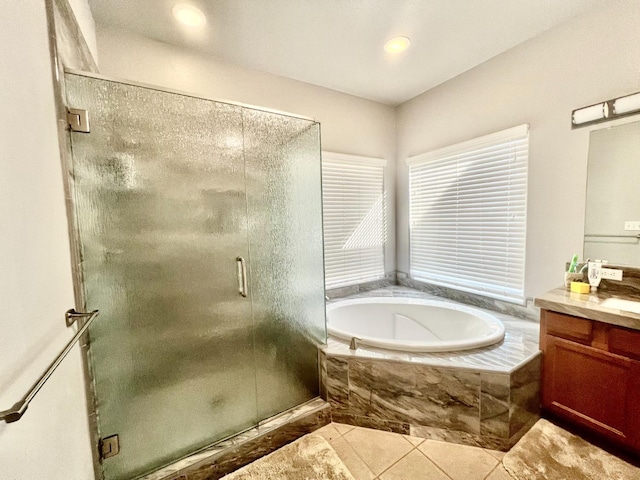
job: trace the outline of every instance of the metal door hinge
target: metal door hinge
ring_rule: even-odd
[[[116,434],[99,440],[99,451],[101,459],[105,459],[116,455],[120,453],[119,440],[119,436]]]
[[[68,108],[67,117],[67,121],[70,127],[71,131],[77,132],[90,133],[89,124],[88,112],[82,109]]]

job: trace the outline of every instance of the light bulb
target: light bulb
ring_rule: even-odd
[[[204,25],[206,22],[206,18],[203,12],[195,6],[188,4],[177,4],[172,8],[172,12],[177,21],[185,25],[191,27],[198,27]]]
[[[404,36],[398,36],[400,37],[395,37],[391,39],[385,44],[384,49],[387,53],[400,53],[404,51],[409,47],[411,42],[409,38]]]

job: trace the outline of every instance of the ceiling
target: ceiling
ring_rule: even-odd
[[[207,15],[205,27],[191,29],[178,25],[171,15],[171,7],[180,0],[88,0],[96,23],[134,32],[153,39],[198,50],[245,67],[264,71],[392,105],[397,105],[599,4],[602,0],[181,0],[197,6]],[[399,35],[410,36],[412,44],[409,50],[395,56],[385,53],[382,46],[388,39]]]

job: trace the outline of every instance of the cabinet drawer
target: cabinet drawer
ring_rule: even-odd
[[[544,311],[546,333],[551,335],[576,341],[585,344],[589,344],[591,340],[593,329],[592,321],[558,313],[549,311]]]
[[[640,331],[631,330],[622,328],[611,328],[609,331],[608,345],[609,343],[609,351],[630,357],[635,359],[640,360]]]

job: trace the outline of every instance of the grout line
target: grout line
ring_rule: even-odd
[[[504,456],[505,452],[488,448],[480,447],[490,455],[501,463]],[[503,454],[500,458],[493,454],[492,452],[499,452]]]
[[[439,470],[444,474],[447,478],[452,479],[452,477],[448,475],[446,471],[435,462],[435,460],[431,459],[426,453],[420,450],[416,447],[416,451],[417,450],[424,456]],[[422,445],[426,442],[424,442],[419,445]],[[425,439],[425,441],[427,440],[429,439]]]
[[[399,434],[401,435],[415,448],[417,448],[424,443],[427,439],[422,437],[419,437],[408,434]],[[414,444],[411,442],[406,438],[407,436],[409,437],[421,439],[421,442],[417,444]]]
[[[390,465],[380,473],[376,479],[377,479],[390,469],[397,464],[415,450],[416,450],[423,456],[432,464],[445,475],[446,478],[452,480],[452,478],[430,458],[423,452],[417,448],[425,442],[422,442],[418,445],[415,446],[405,438],[403,434],[393,433],[400,436],[411,445],[412,448],[404,455],[395,462]],[[371,467],[365,462],[365,463],[371,471]]]
[[[344,438],[345,441],[353,451],[356,457],[362,461],[363,463],[371,473],[375,475],[375,474],[367,462],[359,455],[357,451],[348,439]],[[355,426],[355,427],[347,432],[343,435],[340,435],[343,437],[348,433],[358,428],[362,428],[363,427],[359,427]],[[377,478],[378,476],[374,477]]]
[[[403,438],[414,450],[417,446],[413,444],[406,438],[404,434],[396,434]],[[395,433],[394,431],[393,433]]]
[[[334,429],[338,432],[339,436],[342,437],[356,428],[358,427],[346,424],[340,424],[343,425],[347,425],[352,427],[352,428],[343,434],[344,433],[341,433],[339,429],[332,424],[336,423],[338,422],[333,422],[333,421],[329,424],[332,425]]]
[[[414,446],[412,449],[408,451],[408,452],[396,461],[383,470],[378,476],[378,477],[385,473],[386,472],[391,468],[398,463],[407,456],[414,450],[416,450],[416,448]]]
[[[343,436],[343,434],[333,425],[333,421],[326,425],[330,425],[338,434],[338,436],[330,440],[326,439],[328,443],[330,443],[338,438],[342,438]],[[323,428],[322,426],[321,428]]]
[[[483,480],[485,480],[491,476],[498,468],[498,467],[502,465],[502,462],[500,461],[498,461],[498,463],[484,478],[483,476]]]
[[[415,447],[412,446],[408,440],[404,439],[413,448],[395,462],[381,472],[377,476],[373,471],[370,465],[359,455],[357,451],[349,441],[345,437],[345,440],[351,447],[356,455],[367,467],[372,473],[376,476],[374,480],[377,479],[392,466],[399,462],[403,458],[409,454]],[[402,434],[394,432],[386,432],[391,433],[402,437]],[[356,426],[351,431],[355,429],[361,428],[362,429],[366,429],[366,427],[360,427]],[[345,432],[348,433],[350,432]]]

